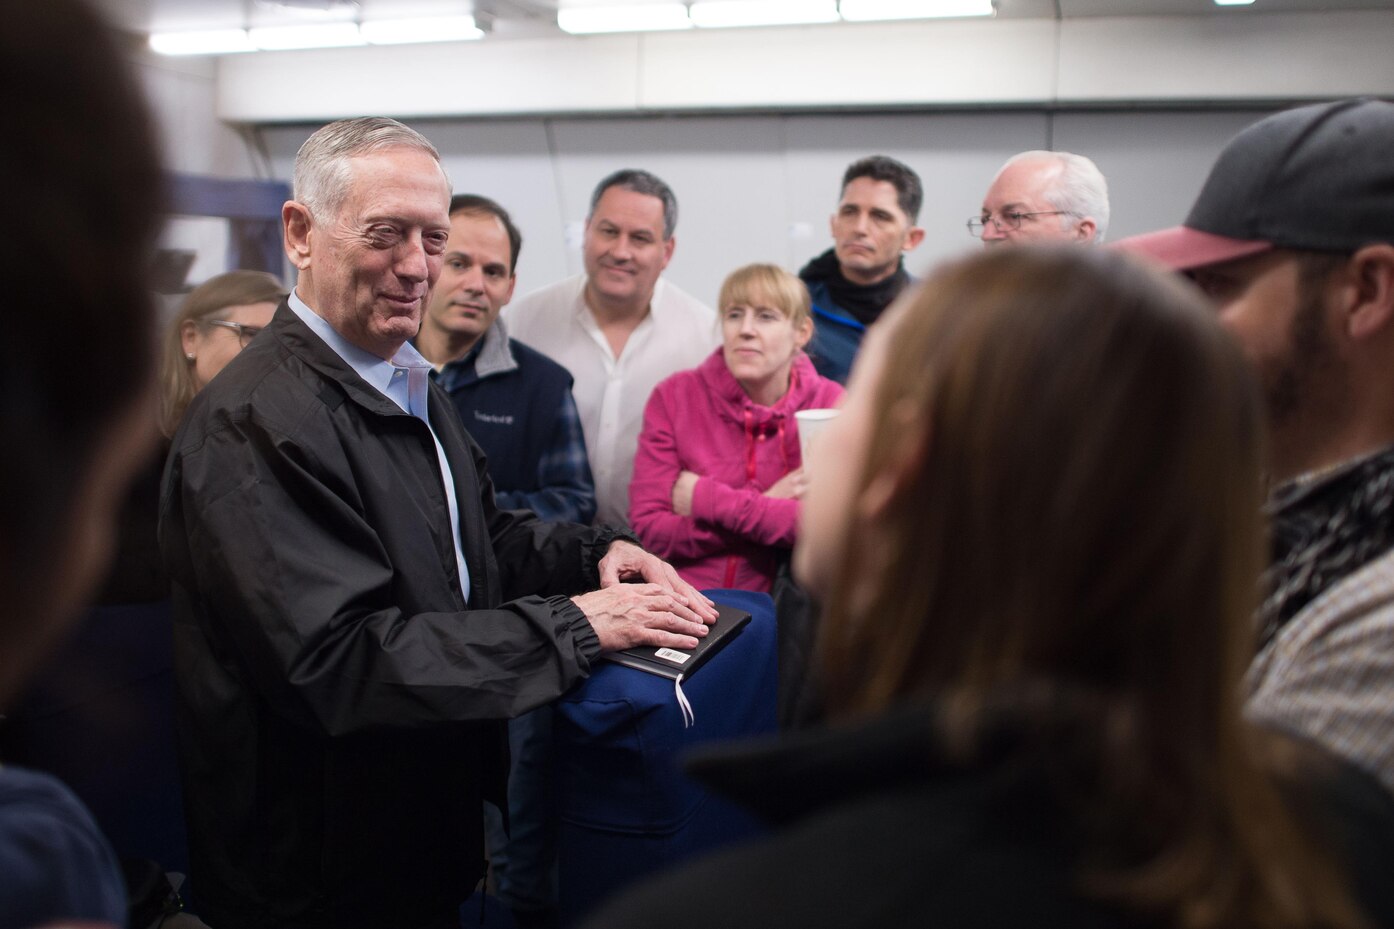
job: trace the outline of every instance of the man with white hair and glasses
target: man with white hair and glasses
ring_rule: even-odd
[[[639,644],[693,648],[716,610],[667,565],[613,530],[541,521],[531,512],[498,508],[480,447],[467,435],[447,394],[428,377],[432,366],[410,345],[448,249],[450,184],[428,140],[392,119],[366,118],[331,123],[312,134],[295,158],[294,198],[282,207],[285,250],[299,277],[267,328],[194,399],[175,437],[166,471],[160,524],[161,546],[174,584],[177,715],[194,884],[203,916],[214,926],[314,929],[459,929],[458,908],[484,873],[480,799],[499,799],[507,764],[504,720],[553,699],[584,678],[603,652]]]
[[[1105,179],[1095,164],[1086,157],[1072,153],[1036,150],[1021,153],[1010,158],[997,173],[983,200],[980,215],[967,221],[969,232],[988,246],[1030,243],[1059,243],[1098,244],[1104,239],[1109,220],[1108,190]]]

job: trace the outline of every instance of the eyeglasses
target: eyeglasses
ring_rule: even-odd
[[[241,349],[246,348],[252,339],[261,331],[262,327],[246,325],[227,320],[215,319],[204,320],[209,325],[219,326],[234,330],[237,334]]]
[[[1009,229],[1016,231],[1021,228],[1024,219],[1044,215],[1066,215],[1072,211],[1065,211],[1057,210],[1053,211],[1019,212],[1013,211],[1004,212],[999,217],[988,214],[981,217],[973,217],[967,220],[968,231],[975,237],[981,237],[988,222],[993,223],[999,232]]]

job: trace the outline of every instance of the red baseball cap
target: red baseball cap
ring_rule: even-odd
[[[1179,227],[1118,240],[1111,247],[1145,256],[1177,271],[1186,271],[1282,248],[1348,253],[1370,244],[1394,240],[1394,104],[1367,98],[1301,107],[1274,114],[1243,130],[1222,150],[1185,222]]]

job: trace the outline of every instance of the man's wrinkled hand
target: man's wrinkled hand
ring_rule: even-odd
[[[681,604],[695,613],[703,622],[710,624],[716,622],[717,612],[713,603],[696,589],[682,579],[670,564],[633,544],[622,540],[615,540],[598,566],[602,589],[633,579],[640,579],[659,586],[676,597]]]
[[[657,584],[618,584],[572,598],[573,602],[585,613],[596,633],[603,651],[615,651],[637,646],[665,647],[687,649],[696,647],[699,638],[707,634],[706,623],[672,592]]]

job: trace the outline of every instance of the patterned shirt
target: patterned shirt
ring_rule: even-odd
[[[1318,475],[1305,477],[1275,492],[1270,508],[1274,519],[1275,555],[1268,577],[1270,592],[1262,613],[1259,651],[1247,674],[1247,715],[1261,722],[1302,735],[1378,778],[1394,793],[1394,505],[1394,449],[1389,449]]]

